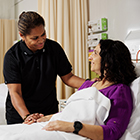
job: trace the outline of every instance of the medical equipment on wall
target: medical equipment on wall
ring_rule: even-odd
[[[107,31],[108,28],[107,23],[107,19],[106,18],[102,18],[100,19],[99,19],[96,21],[93,20],[88,22],[88,33],[94,33],[98,32]]]
[[[108,30],[107,19],[105,18],[101,18],[96,21],[92,20],[93,21],[88,21],[87,28],[87,33],[88,35],[87,40],[88,56],[90,56],[93,52],[94,48],[98,45],[99,41],[102,39],[104,40],[108,38],[108,34],[105,32]],[[89,78],[93,79],[94,78],[99,76],[93,72],[92,72],[89,70],[90,72],[89,71],[89,75],[90,73]],[[90,63],[89,64],[89,68],[90,70]],[[88,61],[90,62],[90,60]]]
[[[101,18],[96,21],[92,21],[94,20],[91,21],[88,21],[87,30],[88,33],[87,44],[89,55],[90,56],[94,49],[98,44],[101,39],[105,40],[106,39],[108,38],[108,34],[106,32],[108,28],[107,23],[107,19],[105,18]]]
[[[101,33],[97,34],[89,35],[87,40],[88,46],[88,47],[92,47],[97,46],[101,38],[102,39],[107,39],[107,35],[108,37],[107,33]]]
[[[132,61],[136,62],[140,61],[140,30],[136,30],[134,31],[130,31],[130,32],[127,36],[124,42],[125,44],[128,48],[131,54]]]

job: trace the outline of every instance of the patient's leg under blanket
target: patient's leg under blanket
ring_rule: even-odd
[[[44,126],[48,123],[44,122],[46,123],[35,123],[31,125],[24,124],[8,125],[1,125],[0,128],[0,140],[69,140],[73,139],[80,140],[89,140],[86,138],[72,133],[68,133],[65,135],[62,134],[67,132],[55,131],[50,131],[42,130],[43,126]]]
[[[73,122],[77,120],[82,122],[83,123],[94,125],[94,124],[103,125],[105,120],[108,116],[110,108],[110,100],[106,97],[94,87],[89,87],[91,88],[84,89],[80,91],[78,91],[69,98],[67,102],[67,106],[65,107],[61,113],[58,113],[54,115],[53,116],[49,121],[60,120],[69,122]],[[71,133],[68,133],[60,131],[46,131],[41,129],[49,122],[43,122],[41,123],[35,123],[31,125],[23,124],[10,125],[0,126],[0,140],[87,140],[87,138]]]

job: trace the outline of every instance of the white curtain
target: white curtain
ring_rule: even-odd
[[[83,78],[88,78],[89,74],[88,65],[88,50],[86,44],[87,33],[86,31],[88,19],[88,0],[38,0],[38,12],[43,16],[45,20],[46,26],[47,37],[56,41],[61,44],[67,56],[73,67],[73,71],[72,72],[76,75]],[[64,85],[61,81],[60,78],[57,78],[57,95],[58,99],[66,98],[67,99],[75,90],[69,87]]]
[[[4,82],[3,73],[3,59],[6,51],[12,46],[15,39],[16,32],[15,25],[15,20],[4,19],[0,19],[0,83],[3,83]]]

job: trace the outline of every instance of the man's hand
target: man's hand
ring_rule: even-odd
[[[26,124],[30,125],[30,124],[34,123],[38,122],[36,121],[42,117],[44,117],[44,115],[43,114],[35,113],[30,115],[24,120],[25,121],[22,123]]]
[[[91,81],[98,81],[100,79],[98,78],[95,78],[91,79]]]

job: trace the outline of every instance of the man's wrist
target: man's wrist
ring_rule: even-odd
[[[28,116],[32,114],[26,114],[28,115],[24,116],[23,120],[25,121]]]

